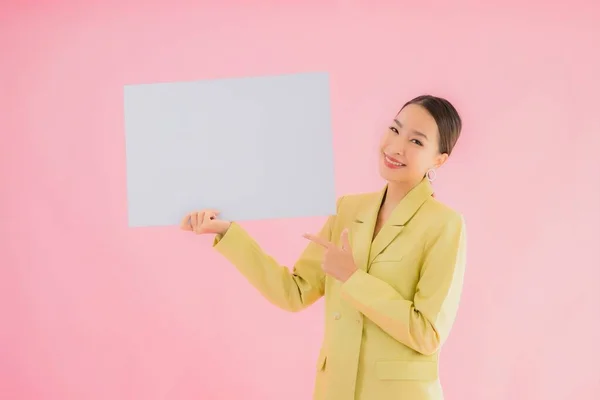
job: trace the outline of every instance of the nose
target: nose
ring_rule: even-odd
[[[388,145],[387,152],[391,155],[404,155],[404,146],[405,148],[403,141],[398,138],[396,138],[393,142]]]

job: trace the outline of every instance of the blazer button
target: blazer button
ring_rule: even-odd
[[[335,320],[339,320],[341,318],[341,314],[339,312],[335,312],[333,315],[333,316]]]

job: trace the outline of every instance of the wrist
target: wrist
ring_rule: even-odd
[[[223,221],[223,226],[217,233],[222,236],[226,234],[226,233],[230,227],[231,226],[231,222],[227,222]]]

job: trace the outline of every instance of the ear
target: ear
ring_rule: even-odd
[[[441,153],[436,156],[434,163],[436,169],[441,167],[448,159],[448,157],[449,157],[447,153]]]

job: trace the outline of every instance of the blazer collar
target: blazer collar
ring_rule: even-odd
[[[381,191],[377,192],[368,198],[358,212],[355,221],[356,225],[356,230],[353,241],[354,255],[359,268],[368,269],[369,264],[398,236],[404,226],[413,216],[426,200],[430,198],[433,193],[433,189],[428,179],[424,178],[421,182],[414,187],[400,202],[394,209],[376,237],[373,237],[374,230],[381,205],[388,188],[387,183]]]
[[[407,194],[394,209],[388,221],[386,221],[386,225],[399,226],[405,225],[427,199],[433,195],[434,191],[428,179],[425,178],[412,189]],[[382,190],[378,192],[366,201],[364,205],[359,211],[356,218],[356,222],[363,223],[371,222],[372,220],[376,221],[378,213],[388,188],[387,183]]]

